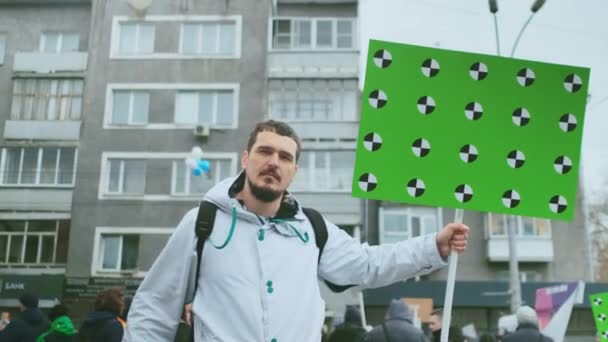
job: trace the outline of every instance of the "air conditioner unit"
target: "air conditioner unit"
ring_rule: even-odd
[[[194,129],[194,135],[197,137],[205,137],[209,136],[209,131],[210,133],[209,126],[207,125],[197,125]]]

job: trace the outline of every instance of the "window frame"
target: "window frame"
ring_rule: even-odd
[[[228,129],[237,129],[238,127],[240,112],[240,83],[109,83],[106,87],[106,94],[103,124],[103,129],[121,130],[119,129],[168,130],[181,130],[188,129],[192,130],[201,123],[191,124],[178,124],[176,121],[177,117],[177,93],[180,91],[231,91],[233,95],[232,104],[233,112],[232,125],[223,125],[211,124],[211,128]],[[112,119],[114,104],[114,95],[115,91],[147,91],[150,93],[148,107],[148,122],[145,124],[113,124]],[[153,101],[153,91],[160,91],[174,92],[173,97],[173,107],[172,122],[150,123],[151,106],[150,105]]]
[[[354,160],[355,154],[355,150],[349,149],[306,149],[301,151],[299,163],[299,170],[297,175],[303,173],[301,161],[302,161],[302,154],[307,153],[312,153],[312,158],[308,159],[309,164],[306,169],[310,170],[307,176],[309,180],[308,185],[314,185],[308,188],[294,186],[293,182],[289,190],[293,192],[310,193],[350,193],[351,191],[352,179],[346,183],[344,189],[328,189],[327,186],[314,184],[312,183],[318,178],[316,165],[317,155],[320,154],[324,156],[325,167],[322,172],[326,178],[330,178],[335,170],[331,169],[332,164],[331,163],[333,159],[330,154],[333,152],[341,152],[352,153]]]
[[[357,17],[304,17],[282,16],[270,17],[268,40],[268,47],[269,51],[277,52],[282,51],[358,51],[358,46],[356,37],[358,36],[358,22]],[[296,42],[297,32],[295,23],[298,21],[306,21],[310,22],[310,36],[311,38],[310,47],[300,47]],[[338,22],[351,21],[351,46],[343,48],[338,47]],[[318,46],[318,26],[319,22],[331,22],[331,46]],[[275,35],[275,23],[281,21],[289,21],[290,31],[288,35],[284,33],[278,35],[278,27],[277,30],[277,35]],[[289,48],[278,47],[278,40],[279,36],[284,37],[289,37]],[[344,34],[339,35],[344,37]]]
[[[126,274],[132,275],[136,277],[143,277],[148,270],[140,270],[137,268],[132,270],[103,269],[103,262],[104,252],[102,244],[102,236],[105,235],[139,235],[139,246],[141,249],[141,238],[145,235],[165,235],[169,236],[173,233],[175,229],[170,227],[95,227],[94,242],[92,254],[92,261],[90,267],[90,276],[97,276],[120,277]],[[122,256],[122,249],[119,254],[119,261]],[[118,261],[116,265],[121,265]]]
[[[100,167],[100,174],[98,188],[98,200],[117,200],[160,201],[178,201],[190,202],[194,199],[200,198],[200,195],[191,196],[175,195],[172,193],[175,188],[175,172],[171,172],[169,181],[171,186],[168,194],[146,194],[144,185],[144,194],[140,195],[113,193],[108,193],[110,170],[109,159],[136,160],[144,160],[145,162],[149,160],[167,160],[171,163],[170,167],[173,168],[173,163],[177,160],[185,160],[192,155],[188,152],[102,152]],[[219,159],[231,161],[230,166],[230,174],[235,176],[237,169],[238,153],[216,152],[205,152],[204,157],[210,160]]]
[[[47,266],[58,265],[56,261],[57,255],[58,237],[59,233],[60,219],[11,219],[10,221],[24,221],[24,230],[19,232],[6,232],[0,231],[0,236],[7,236],[6,251],[4,256],[0,255],[0,266]],[[48,221],[55,222],[55,228],[54,232],[32,232],[28,231],[29,227],[31,221]],[[32,237],[34,236],[38,237],[38,243],[35,262],[25,262],[26,249],[28,237]],[[43,238],[48,236],[53,236],[53,254],[51,262],[41,262],[42,252]],[[9,258],[13,236],[18,236],[22,237],[21,247],[20,260],[16,262],[10,262]],[[6,221],[8,219],[2,219],[2,221]]]
[[[148,15],[142,19],[125,16],[112,16],[112,30],[110,46],[110,59],[210,59],[241,59],[242,31],[242,15]],[[199,55],[185,54],[181,53],[182,49],[182,25],[179,25],[178,36],[174,38],[179,41],[176,51],[168,52],[155,52],[137,55],[121,53],[119,50],[120,46],[120,24],[125,23],[134,22],[153,25],[164,22],[175,23],[179,24],[186,23],[211,22],[218,22],[216,21],[235,22],[235,50],[233,55]]]
[[[78,148],[74,146],[56,146],[34,146],[30,147],[18,146],[2,146],[0,149],[0,188],[7,187],[34,188],[39,188],[43,187],[52,188],[71,188],[75,186],[75,181],[78,162]],[[54,183],[40,183],[40,178],[42,171],[42,163],[44,151],[45,148],[57,148],[57,153],[55,157],[55,179]],[[62,148],[74,149],[74,153],[71,184],[62,184],[58,183],[59,175],[61,170],[60,165]],[[25,149],[37,149],[35,183],[20,183],[23,175],[23,164]],[[5,183],[5,176],[8,154],[8,149],[20,149],[19,166],[17,183]]]
[[[408,220],[404,227],[407,232],[401,232],[397,233],[393,232],[388,232],[392,235],[399,239],[400,242],[417,236],[411,236],[412,219],[415,217],[419,218],[421,224],[420,228],[421,228],[420,236],[438,231],[442,228],[443,217],[442,216],[442,209],[438,207],[415,207],[409,206],[407,207],[379,207],[378,226],[378,240],[379,244],[389,243],[386,238],[385,217],[386,214],[401,215]],[[425,218],[429,218],[431,217],[434,219],[436,224],[435,230],[430,232],[428,231],[422,232],[423,228],[422,223]]]
[[[8,39],[8,35],[4,32],[0,32],[0,66],[4,65],[5,61],[5,57],[8,43],[7,44]]]
[[[190,193],[191,185],[192,178],[193,176],[191,170],[186,166],[184,171],[185,175],[184,184],[185,193],[177,192],[178,163],[184,163],[184,160],[174,160],[172,163],[172,168],[171,191],[170,195],[174,197],[195,198],[200,198],[202,194],[200,193]],[[234,160],[231,158],[210,158],[203,155],[203,159],[207,160],[211,163],[211,168],[215,168],[215,170],[210,170],[211,177],[213,177],[213,183],[218,183],[223,179],[228,177],[234,174],[233,169]],[[219,168],[219,164],[214,164],[213,160],[218,161],[230,161],[230,166],[229,175],[220,175],[217,169]]]
[[[76,122],[82,120],[84,92],[84,79],[80,78],[36,78],[18,77],[13,80],[12,88],[10,120],[63,122],[62,121]],[[77,113],[77,118],[73,118],[74,104],[80,102],[80,108]],[[52,113],[49,111],[51,100],[54,100],[54,109]],[[27,101],[31,97],[31,107],[28,114]],[[32,82],[33,91],[29,92],[28,87],[28,82]],[[43,89],[43,82],[48,82],[48,89]],[[63,88],[67,85],[68,89],[68,93],[64,94]],[[56,84],[56,92],[52,93],[53,84]],[[41,100],[43,108],[42,113],[40,113]],[[64,99],[66,108],[63,111]],[[82,87],[78,91],[78,84]],[[45,117],[42,119],[38,118],[41,116]]]
[[[61,53],[80,52],[80,34],[75,31],[44,31],[40,33],[39,46],[39,51],[44,53],[48,37],[48,35],[57,35],[58,37],[56,45],[52,52],[45,52],[47,53],[57,53],[57,54]],[[63,51],[64,45],[64,38],[69,35],[75,35],[77,38],[77,46],[75,51]]]
[[[188,56],[197,56],[201,58],[232,57],[235,55],[238,48],[238,34],[237,30],[238,22],[235,20],[205,20],[197,22],[196,21],[182,22],[180,25],[178,53],[179,55]],[[223,54],[220,52],[222,31],[222,25],[226,24],[228,24],[234,27],[234,43],[232,47],[232,52],[229,54]],[[184,42],[185,26],[187,25],[197,25],[196,42],[197,47],[195,53],[184,53]],[[213,25],[216,29],[214,45],[214,53],[203,53],[203,31],[204,25]]]
[[[504,234],[494,234],[494,223],[493,216],[497,216],[500,221],[505,222],[509,217],[514,218],[517,224],[515,237],[519,239],[552,239],[552,223],[550,219],[535,218],[511,215],[488,213],[485,215],[486,223],[486,235],[492,239],[508,238],[508,226],[503,226],[502,230]],[[524,219],[532,219],[534,224],[534,229],[536,233],[540,228],[536,225],[538,220],[543,221],[547,226],[548,234],[543,235],[537,234],[528,235],[524,233]]]

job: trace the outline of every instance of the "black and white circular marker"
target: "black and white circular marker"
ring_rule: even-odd
[[[462,146],[460,150],[460,158],[463,162],[467,163],[471,163],[475,161],[478,157],[478,152],[477,147],[471,144],[467,144],[467,145]]]
[[[483,80],[487,77],[488,73],[488,69],[486,65],[484,63],[480,62],[475,62],[477,63],[472,64],[470,68],[469,73],[472,79],[479,81]]]
[[[417,138],[412,144],[412,150],[414,154],[418,157],[425,157],[429,154],[431,150],[431,146],[427,139],[421,138]]]
[[[566,200],[563,196],[559,195],[554,195],[549,201],[549,206],[550,210],[554,213],[561,213],[567,209],[567,205],[568,205]]]
[[[440,70],[440,66],[438,62],[435,60],[431,58],[429,58],[424,61],[421,66],[421,70],[424,76],[425,76],[429,78],[434,77],[438,74]]]
[[[508,190],[503,193],[502,200],[503,204],[508,208],[514,208],[518,206],[520,202],[520,196],[518,192],[514,190]]]
[[[373,59],[376,66],[380,68],[385,68],[389,66],[392,62],[392,57],[391,53],[387,50],[386,49],[382,49],[375,52],[374,57]]]
[[[602,332],[602,336],[604,339],[608,339],[608,330],[606,330]]]
[[[430,114],[435,110],[436,106],[435,102],[433,98],[429,96],[423,96],[418,99],[417,104],[418,109],[421,114],[426,115]]]
[[[472,120],[476,120],[480,119],[483,114],[483,109],[482,105],[476,102],[470,102],[465,106],[465,110],[464,112],[467,119]]]
[[[577,121],[576,117],[572,114],[570,113],[566,113],[561,116],[559,122],[559,126],[562,131],[567,132],[571,132],[576,129],[577,125]]]
[[[359,182],[358,182],[360,189],[366,192],[370,192],[374,190],[377,186],[377,178],[371,173],[365,173],[359,177]]]
[[[407,184],[407,190],[410,196],[415,197],[419,197],[423,195],[426,189],[425,187],[425,183],[420,179],[416,178],[410,180]]]
[[[602,313],[600,313],[599,315],[598,313],[597,319],[600,321],[605,322],[608,317],[606,314]]]
[[[455,196],[457,200],[461,203],[465,203],[469,201],[473,198],[473,190],[470,185],[466,184],[459,184],[455,189]]]
[[[569,172],[572,168],[572,164],[573,166],[571,159],[567,156],[563,155],[558,157],[554,160],[554,168],[557,173],[561,174],[565,174]]]
[[[369,101],[370,105],[374,108],[379,109],[385,106],[386,105],[388,100],[386,94],[381,90],[373,90],[369,95]]]
[[[521,107],[514,110],[512,116],[512,120],[515,125],[520,127],[525,126],[529,123],[531,116],[529,112],[526,108]]]
[[[382,145],[382,140],[380,135],[376,133],[372,132],[373,133],[368,133],[364,138],[363,144],[366,149],[371,152],[374,152],[380,149]]]
[[[580,77],[578,75],[574,74],[570,74],[564,78],[564,86],[567,91],[573,93],[578,91],[582,86],[582,81]]]
[[[594,305],[597,306],[601,306],[603,304],[603,300],[599,297],[596,297],[593,302]]]
[[[533,84],[535,80],[535,74],[532,69],[526,68],[522,68],[517,74],[517,81],[521,86],[526,87],[527,87]]]
[[[526,160],[525,155],[522,151],[517,150],[513,150],[508,153],[507,157],[507,161],[508,165],[512,168],[519,168],[523,166]]]

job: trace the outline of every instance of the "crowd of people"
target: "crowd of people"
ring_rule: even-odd
[[[76,329],[68,310],[67,306],[62,303],[58,303],[51,308],[46,316],[39,307],[39,301],[37,296],[31,293],[23,293],[19,298],[19,314],[12,320],[8,312],[3,312],[0,324],[0,342],[121,342],[125,327],[126,305],[125,296],[122,288],[107,288],[97,294],[92,311],[85,319],[80,328]]]
[[[343,323],[339,324],[330,332],[324,334],[324,341],[331,342],[439,342],[441,338],[442,326],[442,309],[433,310],[424,329],[415,324],[414,314],[405,301],[395,299],[390,302],[384,321],[380,324],[372,328],[363,326],[360,312],[355,306],[349,306],[346,310]],[[535,310],[528,306],[522,306],[516,311],[517,326],[512,329],[494,333],[485,333],[478,336],[466,336],[460,326],[452,325],[449,329],[449,342],[494,342],[498,341],[511,342],[553,342],[551,338],[542,334],[539,328],[539,321]]]

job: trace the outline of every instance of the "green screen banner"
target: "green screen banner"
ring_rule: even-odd
[[[371,39],[368,53],[352,192],[355,197],[433,206],[457,208],[554,219],[571,220],[574,215],[584,115],[590,69],[408,45]]]
[[[608,292],[606,293],[602,293],[594,294],[589,297],[598,333],[599,336],[602,342],[608,341]]]

